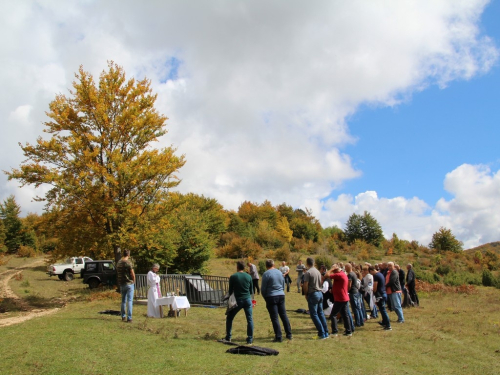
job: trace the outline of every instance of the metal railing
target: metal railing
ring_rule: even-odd
[[[173,293],[187,297],[190,304],[222,306],[227,304],[227,301],[222,301],[223,296],[228,292],[229,286],[229,277],[224,277],[207,275],[191,274],[171,274],[167,275],[160,275],[160,285],[162,294]],[[147,275],[143,274],[136,274],[135,299],[143,299],[147,298],[148,289],[147,284]]]

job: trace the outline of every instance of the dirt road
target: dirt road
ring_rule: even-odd
[[[21,267],[20,267],[0,273],[0,299],[8,298],[20,302],[28,308],[30,307],[25,302],[21,302],[21,298],[14,293],[7,283],[17,274],[21,273],[23,269],[32,268],[44,264],[43,260],[37,260]],[[8,318],[0,319],[0,327],[10,326],[11,325],[21,323],[28,320],[57,312],[60,308],[55,308],[53,309],[42,309],[26,311],[17,316]]]

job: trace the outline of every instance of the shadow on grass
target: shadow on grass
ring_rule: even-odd
[[[6,313],[9,312],[15,312],[28,311],[30,310],[29,306],[28,306],[20,300],[18,299],[6,298],[2,298],[4,299],[0,299],[0,314]]]
[[[49,309],[63,306],[65,304],[63,301],[56,299],[51,299],[45,298],[35,294],[34,294],[24,297],[24,299],[31,309]]]
[[[36,309],[50,309],[60,307],[65,304],[62,300],[44,298],[38,295],[28,295],[21,299],[5,298],[0,300],[0,313],[15,312],[21,312],[30,311]]]
[[[45,272],[43,273],[47,272],[47,266],[41,265],[43,266],[38,266],[31,269],[34,271]]]

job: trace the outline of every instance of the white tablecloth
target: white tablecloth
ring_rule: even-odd
[[[167,305],[171,305],[173,310],[182,309],[188,309],[190,308],[190,304],[186,296],[172,296],[170,297],[164,297],[156,299],[156,305],[158,306]]]

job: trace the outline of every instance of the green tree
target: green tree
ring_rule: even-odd
[[[351,245],[357,239],[364,239],[363,234],[363,225],[362,216],[355,213],[353,213],[348,219],[345,227],[344,232],[347,242]]]
[[[286,217],[288,222],[290,223],[291,221],[295,216],[294,210],[292,206],[287,205],[286,203],[282,203],[276,207],[276,211],[278,212],[280,216],[285,217]]]
[[[290,228],[293,232],[293,237],[297,238],[301,238],[307,240],[311,240],[317,243],[320,229],[317,224],[312,222],[306,217],[301,217],[297,217],[293,219],[290,223]]]
[[[451,230],[443,227],[441,227],[438,231],[433,234],[432,239],[428,247],[435,250],[439,253],[449,251],[457,253],[461,252],[463,249],[463,243],[457,239],[456,239]]]
[[[393,236],[390,242],[393,249],[394,253],[399,255],[405,252],[407,247],[407,241],[399,239],[396,233],[393,233]]]
[[[0,220],[0,253],[4,252],[8,249],[7,248],[5,245],[6,234],[6,230],[2,220]]]
[[[242,238],[245,234],[247,230],[245,222],[242,219],[236,212],[232,211],[228,213],[229,221],[227,228],[228,233],[229,232],[233,232],[237,234]]]
[[[140,228],[151,229],[155,228],[142,222],[149,219],[148,212],[153,211],[167,199],[169,189],[180,184],[175,174],[185,163],[183,156],[176,156],[172,147],[155,149],[150,146],[166,133],[165,124],[167,118],[157,112],[154,106],[157,96],[153,94],[149,80],[126,79],[123,69],[110,61],[107,71],[102,71],[97,85],[89,73],[80,68],[69,96],[59,95],[50,103],[47,115],[51,120],[44,123],[46,132],[52,136],[47,140],[39,137],[35,145],[27,144],[21,147],[27,160],[22,163],[20,168],[7,173],[10,179],[18,179],[22,185],[30,184],[36,187],[46,183],[52,187],[44,198],[48,208],[61,218],[57,224],[60,249],[74,250],[79,248],[101,253],[120,259],[120,247],[139,246]]]
[[[14,252],[18,250],[23,243],[23,227],[22,222],[19,216],[22,208],[17,204],[13,195],[11,195],[0,204],[0,217],[2,220],[5,230],[5,237],[4,242],[5,246],[9,252]]]
[[[344,232],[349,245],[353,243],[357,240],[362,240],[377,247],[384,239],[382,228],[376,219],[369,213],[366,210],[362,216],[354,213],[348,218]]]
[[[176,254],[172,261],[172,266],[168,269],[176,273],[186,273],[199,272],[203,271],[204,265],[209,259],[215,247],[216,242],[209,232],[209,225],[197,211],[184,204],[176,209],[174,216],[170,219],[179,235],[179,240],[176,245],[177,249]]]
[[[324,237],[335,237],[341,239],[344,237],[344,233],[342,229],[337,227],[338,226],[334,226],[330,227],[327,227],[323,229],[322,233]]]

